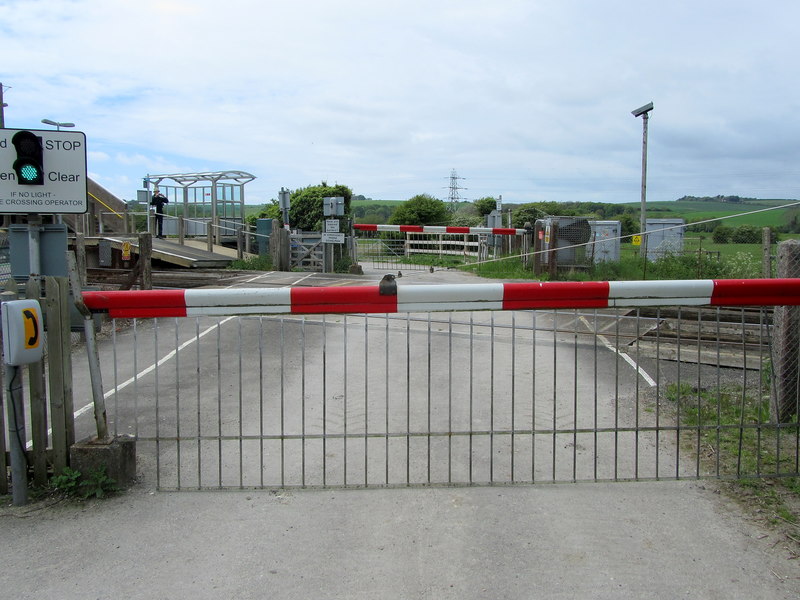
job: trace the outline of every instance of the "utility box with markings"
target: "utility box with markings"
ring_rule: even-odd
[[[591,229],[590,252],[594,264],[605,262],[618,262],[620,258],[621,222],[608,220],[589,221]]]
[[[30,261],[30,231],[28,225],[10,225],[8,234],[12,277],[19,281],[26,281],[31,273],[38,270],[37,275],[63,277],[68,276],[67,259],[67,229],[65,224],[47,224],[39,226],[38,232],[39,240],[39,265],[34,266],[34,271],[31,270]]]
[[[344,197],[323,197],[323,216],[329,217],[332,216],[344,216],[345,212],[345,201]]]
[[[680,255],[683,251],[683,241],[685,229],[685,220],[681,218],[676,219],[646,219],[646,229],[647,259],[651,261],[655,261],[670,255]]]

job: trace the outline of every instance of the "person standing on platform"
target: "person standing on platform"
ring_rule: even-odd
[[[163,230],[163,206],[168,203],[167,197],[156,188],[155,189],[150,205],[155,207],[157,238],[164,239]]]

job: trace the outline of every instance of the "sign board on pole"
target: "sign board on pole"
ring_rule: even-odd
[[[340,230],[339,225],[339,219],[325,219],[325,233],[339,233]]]
[[[344,216],[344,197],[323,197],[323,216]]]
[[[334,233],[322,232],[322,243],[344,244],[345,240],[345,233]]]
[[[0,213],[57,214],[82,214],[88,211],[86,159],[86,138],[83,132],[69,131],[0,129]],[[39,139],[40,147],[33,153],[41,155],[41,180],[32,179],[30,183],[20,183],[15,165],[23,152],[19,144],[14,145],[15,135],[21,132],[31,132],[31,140]]]

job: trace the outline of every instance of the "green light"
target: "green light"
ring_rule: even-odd
[[[23,178],[27,181],[33,181],[37,179],[40,175],[39,169],[33,165],[24,165],[21,169],[20,173],[22,178]]]

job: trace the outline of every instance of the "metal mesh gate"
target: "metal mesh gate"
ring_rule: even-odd
[[[165,489],[335,487],[502,484],[567,481],[790,475],[799,473],[797,417],[781,425],[770,420],[771,367],[769,315],[765,312],[675,309],[668,311],[544,311],[437,313],[375,316],[349,315],[138,320],[115,333],[106,382],[115,388],[108,405],[115,433],[137,435],[142,460],[157,471],[158,486]]]

